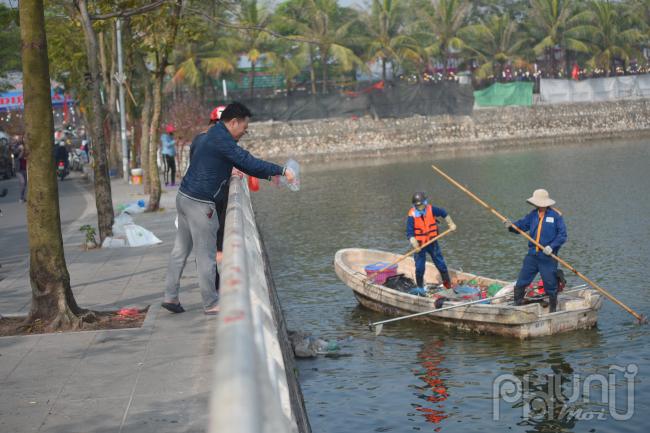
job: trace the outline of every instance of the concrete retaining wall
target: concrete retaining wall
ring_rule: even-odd
[[[355,154],[364,155],[486,148],[505,146],[526,146],[531,144],[571,142],[604,138],[650,137],[650,99],[613,102],[545,105],[529,107],[512,107],[475,110],[471,116],[438,116],[430,117],[416,116],[404,119],[384,119],[376,120],[367,117],[356,119],[332,119],[291,122],[257,122],[250,124],[250,133],[242,141],[242,145],[258,156],[267,158],[272,157],[300,156],[301,160]]]

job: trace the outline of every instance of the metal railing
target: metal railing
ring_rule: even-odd
[[[250,200],[250,195],[240,178],[234,176],[231,180],[224,232],[223,255],[220,284],[220,312],[217,325],[214,373],[211,394],[208,433],[293,433],[298,431],[291,405],[284,363],[270,301],[261,244]]]

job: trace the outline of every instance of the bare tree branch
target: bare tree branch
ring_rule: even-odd
[[[159,0],[152,3],[137,8],[126,10],[91,16],[90,19],[93,21],[104,20],[112,18],[123,18],[130,17],[135,15],[142,14],[154,10],[164,4],[167,0]]]

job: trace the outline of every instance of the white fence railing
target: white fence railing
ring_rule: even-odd
[[[234,176],[231,180],[224,232],[223,257],[220,285],[220,312],[217,325],[214,373],[211,395],[208,433],[293,433],[298,431],[295,418],[292,412],[285,367],[269,297],[261,244],[252,209],[249,193],[241,179]]]

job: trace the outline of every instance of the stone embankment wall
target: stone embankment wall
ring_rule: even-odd
[[[250,124],[250,133],[241,143],[254,154],[264,158],[298,156],[302,159],[344,157],[351,154],[372,156],[389,154],[416,153],[528,146],[534,144],[541,144],[584,141],[606,138],[650,137],[650,100],[627,100],[629,101],[571,104],[539,105],[531,107],[512,107],[474,110],[472,116],[438,116],[428,117],[418,116],[402,119],[383,119],[377,120],[367,117],[356,119],[329,119],[289,122],[257,122]]]

